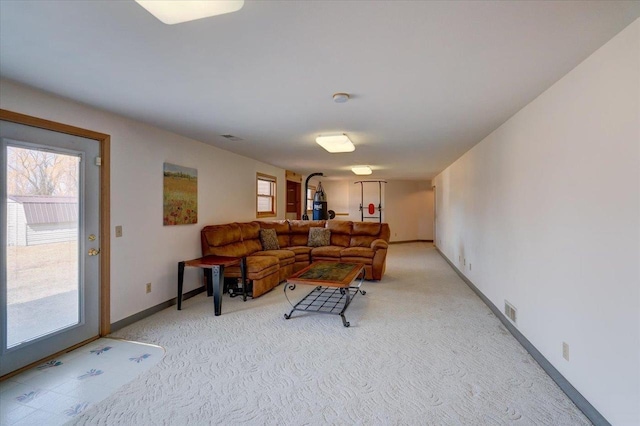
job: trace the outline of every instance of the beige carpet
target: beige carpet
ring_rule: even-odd
[[[221,317],[213,316],[212,300],[202,294],[185,302],[182,312],[172,307],[113,334],[118,337],[164,346],[167,356],[156,366],[77,418],[77,424],[252,424],[297,425],[310,424],[523,425],[563,425],[590,423],[501,324],[481,300],[465,285],[429,243],[391,245],[388,257],[387,272],[382,282],[364,282],[365,296],[358,295],[346,315],[352,327],[344,328],[339,316],[297,313],[288,321],[282,315],[289,311],[282,285],[263,297],[245,302],[224,297]],[[290,294],[298,298],[311,289],[300,287]]]

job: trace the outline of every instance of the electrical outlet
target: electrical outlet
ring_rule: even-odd
[[[562,349],[563,358],[568,361],[569,361],[569,345],[565,342],[563,342]]]
[[[504,301],[505,303],[504,310],[506,317],[510,320],[515,324],[517,323],[517,311],[515,307],[510,303],[506,300]]]
[[[146,293],[150,293],[152,290],[151,283],[146,283]]]
[[[119,225],[115,227],[115,237],[117,238],[122,237],[122,227],[123,226]]]

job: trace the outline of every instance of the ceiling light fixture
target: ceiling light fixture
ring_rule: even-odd
[[[190,1],[170,0],[159,1],[155,0],[135,0],[138,4],[149,12],[162,22],[169,25],[200,19],[212,16],[234,12],[240,10],[244,4],[244,0],[188,0]]]
[[[350,95],[347,93],[335,93],[333,96],[333,98],[334,102],[339,103],[343,103],[347,102],[350,98]]]
[[[353,152],[355,149],[355,147],[346,134],[339,134],[341,135],[318,136],[315,141],[326,150],[331,153],[336,153]]]
[[[351,168],[352,172],[357,175],[368,175],[372,174],[372,169],[368,166],[355,166]]]

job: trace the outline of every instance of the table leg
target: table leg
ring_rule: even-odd
[[[212,279],[213,287],[214,309],[215,316],[221,315],[221,310],[222,294],[224,275],[224,265],[217,265],[212,267],[211,271],[213,276]]]
[[[246,261],[246,257],[243,257],[240,264],[241,272],[242,287],[243,301],[245,301],[245,303],[247,299],[246,282],[246,274],[247,270]]]
[[[213,295],[213,289],[212,272],[212,268],[206,267],[208,268],[203,268],[206,283],[207,297],[209,297]]]
[[[204,272],[206,284],[207,297],[211,297],[213,294],[213,288],[214,282],[213,284],[212,279],[211,268],[204,268]]]
[[[342,319],[344,327],[348,327],[351,325],[350,324],[346,319],[344,314],[350,303],[350,293],[349,288],[345,288],[347,289],[341,289],[341,291],[344,291],[345,303],[344,307],[340,315]]]
[[[362,285],[365,278],[366,273],[364,269],[362,269],[362,273],[360,278],[360,282],[358,286],[358,290],[362,295],[366,295],[366,291],[362,290],[360,290],[361,285]]]
[[[292,307],[292,309],[289,314],[284,313],[284,318],[286,319],[290,319],[292,315],[292,314],[296,309],[296,307],[300,302],[294,306],[289,299],[287,295],[287,289],[288,287],[291,291],[295,290],[296,286],[295,284],[292,285],[288,284],[285,280],[284,287],[284,293],[287,300]]]
[[[182,261],[178,263],[178,284],[177,305],[177,310],[181,310],[182,299],[183,287],[183,277],[184,273],[185,263],[186,262]]]

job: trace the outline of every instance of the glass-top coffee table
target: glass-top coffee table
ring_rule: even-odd
[[[349,327],[350,323],[346,319],[344,313],[357,293],[366,294],[360,287],[364,281],[365,273],[364,264],[325,262],[315,262],[288,278],[284,288],[285,296],[293,308],[289,314],[284,314],[284,319],[290,319],[294,311],[304,311],[340,315],[345,327]],[[294,291],[297,285],[312,285],[316,287],[301,300],[294,305],[290,300],[287,294],[287,290]],[[354,281],[359,278],[357,285],[352,285]]]

